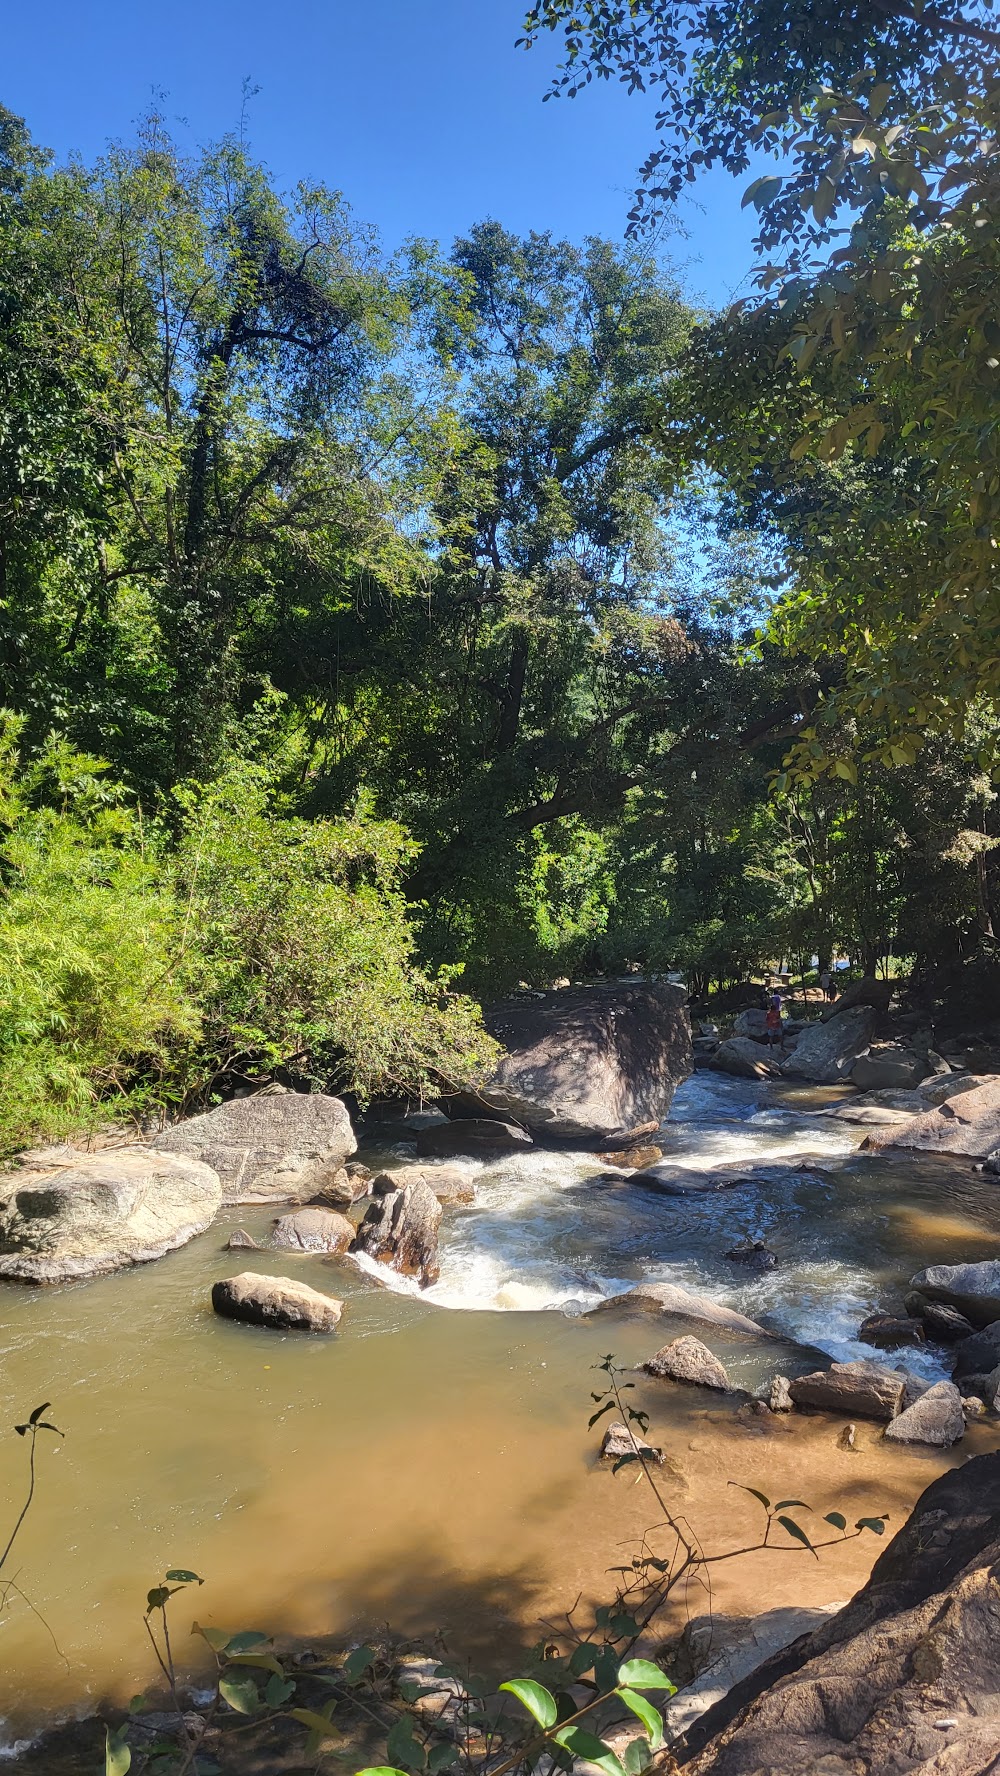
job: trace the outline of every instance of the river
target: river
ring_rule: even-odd
[[[649,1507],[631,1469],[614,1478],[594,1461],[597,1435],[586,1430],[594,1365],[607,1350],[633,1364],[675,1333],[650,1321],[584,1311],[643,1277],[684,1283],[835,1357],[873,1356],[936,1377],[947,1372],[938,1351],[877,1354],[854,1337],[867,1311],[897,1304],[909,1275],[924,1264],[997,1256],[997,1186],[964,1162],[857,1153],[864,1131],[839,1117],[823,1095],[697,1074],[680,1089],[660,1143],[695,1183],[709,1168],[754,1166],[753,1180],[719,1191],[666,1196],[584,1154],[538,1150],[475,1167],[476,1202],[444,1213],[441,1281],[424,1295],[385,1273],[377,1279],[349,1261],[222,1249],[237,1224],[265,1241],[276,1206],[226,1210],[208,1233],[161,1261],[101,1279],[43,1289],[1,1288],[3,1422],[9,1427],[44,1399],[65,1436],[40,1450],[38,1496],[17,1549],[17,1584],[0,1614],[0,1751],[59,1711],[88,1711],[149,1681],[151,1667],[141,1621],[146,1591],[170,1565],[194,1567],[207,1581],[181,1614],[226,1627],[336,1636],[388,1621],[407,1634],[443,1630],[452,1643],[499,1662],[577,1595],[609,1595],[607,1572],[649,1520]],[[713,1548],[744,1538],[752,1508],[730,1481],[806,1497],[816,1510],[889,1511],[892,1527],[936,1472],[998,1443],[995,1428],[976,1425],[953,1453],[885,1447],[875,1425],[860,1425],[855,1450],[841,1448],[838,1426],[825,1417],[751,1422],[736,1403],[644,1378],[636,1396],[652,1414],[651,1439],[668,1449],[673,1497]],[[291,1273],[348,1303],[336,1339],[274,1334],[216,1319],[208,1301],[213,1280],[245,1267]],[[843,1599],[864,1579],[877,1548],[868,1538],[805,1568],[797,1557],[758,1555],[721,1570],[715,1606],[742,1613],[784,1602]],[[794,1352],[707,1334],[739,1387],[754,1389]],[[25,1445],[11,1432],[0,1439],[0,1497],[12,1522],[24,1480]],[[744,1237],[765,1239],[779,1262],[762,1276],[730,1263],[724,1252]]]

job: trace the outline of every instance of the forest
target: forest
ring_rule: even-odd
[[[676,76],[668,49],[687,9],[640,5],[627,33],[617,10],[545,0],[526,30],[566,32],[565,87],[612,75],[689,106],[689,136],[655,150],[627,240],[519,238],[487,218],[450,246],[419,240],[390,255],[341,193],[311,184],[282,193],[239,131],[191,157],[156,113],[93,164],[56,162],[12,112],[0,112],[0,773],[0,1137],[7,1150],[107,1117],[174,1114],[241,1080],[291,1076],[366,1096],[459,1087],[481,1075],[493,1052],[477,1003],[520,985],[679,969],[702,1004],[778,965],[804,977],[839,956],[978,1013],[994,994],[998,752],[995,541],[998,471],[995,162],[981,138],[995,100],[973,25],[954,56],[932,23],[876,31],[887,77],[856,71],[864,44],[808,15],[796,51],[812,100],[770,99],[761,71],[790,8],[708,9],[712,57]],[[792,156],[793,176],[751,183],[764,248],[786,252],[753,297],[724,316],[697,311],[645,227],[697,162],[745,168],[751,142]],[[935,125],[903,127],[931,67]]]

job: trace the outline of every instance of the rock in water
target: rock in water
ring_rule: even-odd
[[[924,1492],[902,1530],[880,1554],[866,1585],[839,1614],[765,1663],[705,1713],[689,1732],[680,1755],[687,1776],[878,1776],[984,1776],[995,1770],[1000,1736],[1000,1693],[996,1664],[997,1572],[1000,1561],[1000,1455],[977,1457],[944,1474]]]
[[[955,1343],[974,1334],[974,1327],[967,1317],[945,1303],[925,1300],[917,1296],[909,1296],[906,1305],[909,1314],[911,1300],[920,1304],[914,1308],[914,1316],[921,1320],[927,1337],[937,1342]]]
[[[905,1345],[919,1345],[926,1341],[922,1322],[911,1317],[875,1313],[865,1318],[858,1330],[858,1339],[876,1347],[890,1349]]]
[[[238,1228],[231,1234],[229,1239],[226,1243],[225,1249],[229,1250],[240,1249],[248,1249],[257,1250],[261,1249],[257,1241],[244,1229]]]
[[[638,1454],[660,1466],[665,1460],[663,1451],[642,1441],[622,1422],[613,1422],[607,1429],[601,1442],[600,1457],[606,1459],[619,1459],[626,1455]]]
[[[65,1157],[26,1154],[19,1165],[0,1180],[0,1192],[7,1192],[0,1210],[0,1278],[45,1284],[94,1275],[161,1257],[209,1228],[222,1202],[222,1189],[215,1171],[200,1161],[135,1146],[88,1153],[60,1150]]]
[[[728,1250],[724,1255],[729,1262],[744,1264],[757,1271],[766,1271],[776,1267],[776,1255],[760,1240],[752,1240],[748,1238],[739,1245]]]
[[[266,1328],[335,1332],[343,1310],[342,1302],[290,1278],[252,1273],[243,1273],[214,1283],[212,1290],[212,1304],[216,1314]]]
[[[403,1183],[422,1182],[429,1187],[442,1205],[469,1204],[475,1200],[475,1185],[469,1172],[459,1164],[440,1163],[421,1168],[407,1165],[392,1173],[382,1173],[372,1182],[372,1191],[377,1194],[385,1179],[388,1188],[397,1190]]]
[[[460,1156],[490,1157],[532,1147],[532,1139],[525,1129],[499,1119],[477,1118],[457,1118],[452,1121],[434,1125],[419,1132],[416,1141],[417,1156],[425,1158],[452,1158]]]
[[[772,1379],[767,1401],[771,1413],[784,1413],[794,1411],[794,1402],[791,1396],[789,1378],[779,1375]]]
[[[866,1361],[848,1363],[833,1363],[829,1370],[819,1371],[793,1379],[789,1385],[790,1397],[796,1405],[807,1406],[830,1412],[890,1421],[899,1410],[903,1399],[905,1380],[902,1375]]]
[[[270,1241],[274,1247],[307,1252],[340,1253],[348,1251],[355,1237],[355,1229],[351,1221],[341,1214],[321,1207],[306,1207],[276,1219]]]
[[[987,1325],[980,1331],[958,1342],[955,1347],[955,1361],[953,1374],[956,1379],[978,1374],[990,1373],[1000,1362],[1000,1320]]]
[[[619,1295],[608,1298],[591,1310],[591,1314],[613,1311],[637,1311],[691,1320],[718,1326],[736,1332],[766,1338],[781,1337],[748,1318],[715,1302],[711,1298],[668,1283],[642,1283]]]
[[[977,1263],[931,1266],[911,1278],[911,1288],[930,1298],[956,1308],[979,1328],[1000,1320],[1000,1260],[988,1260]]]
[[[691,1035],[683,987],[667,983],[625,981],[540,994],[529,1000],[512,999],[486,1008],[485,1023],[508,1051],[480,1097],[484,1104],[509,1115],[539,1137],[603,1142],[650,1124],[656,1128],[667,1114],[676,1088],[692,1071]]]
[[[964,1435],[966,1422],[959,1390],[950,1382],[942,1381],[931,1387],[887,1425],[884,1435],[889,1440],[902,1443],[919,1443],[948,1448]]]
[[[776,1059],[771,1059],[766,1048],[754,1039],[738,1036],[721,1043],[712,1055],[708,1063],[710,1069],[726,1073],[737,1077],[760,1078],[777,1077],[781,1071]],[[781,1051],[775,1050],[776,1055]]]
[[[309,1200],[311,1204],[336,1210],[346,1209],[369,1194],[372,1174],[367,1166],[351,1162],[348,1166],[339,1168],[312,1194]]]
[[[437,1282],[439,1274],[438,1253],[438,1232],[443,1210],[431,1188],[421,1180],[403,1184],[397,1188],[395,1179],[385,1173],[376,1183],[379,1188],[357,1232],[352,1249],[417,1279],[423,1288]]]
[[[280,1201],[305,1202],[334,1177],[357,1147],[347,1108],[340,1098],[326,1095],[266,1090],[228,1102],[171,1127],[156,1138],[156,1150],[190,1155],[212,1166],[221,1179],[224,1199],[229,1202]]]
[[[729,1387],[729,1377],[723,1364],[702,1342],[691,1336],[684,1336],[663,1347],[641,1365],[649,1374],[695,1385],[726,1391]]]
[[[827,1023],[856,1007],[866,1007],[875,1011],[877,1015],[883,1016],[887,1013],[892,995],[893,987],[891,981],[882,981],[870,976],[866,976],[850,984],[837,999],[822,1010],[820,1022]]]
[[[862,1055],[855,1064],[850,1074],[851,1081],[863,1091],[891,1089],[912,1089],[928,1075],[931,1069],[926,1053],[922,1054],[902,1043],[886,1043],[871,1047],[866,1055]]]
[[[803,1031],[793,1053],[783,1065],[782,1072],[785,1077],[802,1078],[820,1084],[835,1084],[847,1079],[859,1058],[869,1047],[877,1022],[877,1012],[870,1006],[862,1004],[851,1007],[828,1023],[822,1022],[811,1024]]]
[[[972,1089],[963,1090],[927,1112],[911,1118],[897,1130],[871,1134],[865,1144],[868,1149],[902,1148],[920,1151],[954,1153],[984,1159],[1000,1143],[1000,1076],[990,1078]]]

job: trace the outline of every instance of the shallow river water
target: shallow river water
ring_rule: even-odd
[[[146,1591],[169,1565],[193,1566],[207,1582],[180,1614],[225,1627],[336,1635],[388,1621],[403,1632],[445,1631],[453,1643],[500,1663],[577,1595],[609,1595],[608,1572],[649,1520],[649,1506],[630,1469],[614,1478],[594,1461],[598,1433],[587,1433],[593,1365],[607,1350],[633,1364],[683,1328],[586,1309],[647,1277],[691,1286],[835,1357],[874,1356],[936,1376],[946,1372],[938,1352],[880,1356],[853,1340],[860,1320],[875,1307],[897,1305],[908,1278],[921,1265],[998,1255],[998,1187],[961,1162],[857,1154],[862,1134],[819,1095],[697,1075],[679,1090],[661,1141],[670,1160],[699,1174],[724,1164],[754,1165],[754,1182],[701,1195],[663,1195],[583,1154],[538,1151],[474,1170],[476,1203],[444,1214],[441,1282],[425,1294],[362,1272],[351,1261],[222,1250],[237,1224],[265,1241],[275,1207],[226,1211],[207,1234],[159,1262],[110,1277],[38,1291],[9,1284],[0,1290],[0,1390],[6,1427],[46,1398],[66,1438],[40,1450],[38,1498],[16,1552],[18,1585],[0,1613],[0,1752],[47,1716],[130,1694],[151,1675],[141,1620]],[[838,1425],[823,1417],[748,1423],[730,1402],[644,1378],[635,1397],[651,1412],[651,1439],[668,1450],[671,1499],[713,1548],[744,1541],[753,1520],[731,1481],[807,1498],[816,1510],[889,1511],[891,1528],[938,1470],[998,1444],[994,1430],[975,1425],[955,1452],[897,1451],[880,1444],[878,1426],[860,1426],[855,1450],[841,1448]],[[242,1268],[289,1272],[348,1301],[336,1339],[277,1335],[216,1319],[209,1304],[211,1282]],[[715,1607],[744,1613],[780,1603],[844,1599],[864,1577],[878,1548],[867,1538],[804,1568],[797,1556],[760,1554],[721,1569]],[[807,1353],[709,1334],[737,1385],[752,1389],[778,1369],[812,1367]],[[12,1520],[24,1477],[25,1446],[11,1433],[0,1438],[0,1500]],[[723,1256],[742,1237],[764,1238],[779,1258],[773,1272],[750,1276]]]

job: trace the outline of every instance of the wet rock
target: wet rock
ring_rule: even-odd
[[[728,1261],[745,1265],[756,1271],[764,1272],[775,1267],[777,1261],[775,1255],[763,1241],[746,1239],[738,1245],[728,1250],[724,1255]]]
[[[504,1121],[482,1118],[463,1118],[437,1125],[419,1132],[416,1145],[418,1158],[448,1158],[465,1155],[485,1158],[529,1148],[533,1145],[532,1137],[524,1128]]]
[[[1000,1363],[1000,1321],[995,1321],[973,1335],[958,1342],[954,1349],[953,1376],[956,1380],[979,1373],[988,1373]]]
[[[598,1153],[594,1156],[603,1164],[635,1170],[654,1165],[663,1158],[662,1148],[651,1144],[613,1151]]]
[[[156,1259],[208,1229],[222,1202],[221,1183],[214,1169],[194,1159],[133,1146],[86,1153],[67,1148],[35,1155],[29,1153],[2,1179],[7,1198],[0,1203],[0,1278],[41,1284],[89,1276]]]
[[[247,1249],[258,1250],[262,1249],[257,1242],[246,1230],[239,1228],[231,1234],[224,1249],[230,1250],[239,1249]]]
[[[903,1529],[880,1554],[867,1584],[838,1615],[766,1662],[703,1715],[690,1732],[681,1755],[686,1776],[854,1776],[982,1776],[994,1768],[1000,1739],[1000,1690],[996,1675],[997,1568],[1000,1561],[1000,1456],[988,1455],[964,1463],[935,1481],[920,1498]]]
[[[911,1278],[911,1288],[933,1300],[938,1300],[956,1308],[980,1328],[1000,1319],[1000,1260],[988,1260],[979,1263],[931,1266]]]
[[[986,1408],[983,1400],[976,1396],[968,1396],[962,1395],[961,1402],[963,1413],[966,1423],[972,1422],[984,1416]]]
[[[878,980],[870,975],[849,984],[837,999],[823,1008],[820,1021],[826,1023],[845,1015],[848,1011],[860,1008],[872,1009],[878,1016],[884,1016],[888,1011],[893,989],[891,982]]]
[[[930,1301],[914,1292],[907,1295],[904,1304],[908,1313],[922,1322],[927,1337],[936,1342],[953,1343],[972,1335],[974,1328],[968,1318],[956,1309],[942,1302]]]
[[[252,1273],[243,1273],[214,1283],[212,1290],[212,1304],[216,1314],[265,1328],[335,1332],[343,1310],[342,1302],[290,1278]]]
[[[708,1708],[720,1702],[736,1683],[747,1678],[767,1659],[822,1624],[845,1606],[841,1603],[815,1607],[784,1606],[768,1610],[753,1617],[729,1617],[715,1613],[691,1618],[680,1636],[680,1644],[671,1661],[673,1677],[681,1686],[677,1695],[666,1703],[666,1714],[671,1736],[685,1734]]]
[[[370,1193],[372,1173],[367,1166],[351,1162],[347,1166],[339,1168],[310,1198],[310,1205],[345,1211]]]
[[[926,1052],[922,1054],[905,1044],[896,1042],[873,1045],[865,1055],[860,1056],[850,1073],[850,1081],[865,1091],[913,1088],[929,1074],[930,1067]]]
[[[789,1378],[779,1375],[772,1379],[767,1399],[769,1409],[774,1413],[787,1413],[794,1410],[794,1402],[791,1396]]]
[[[693,1063],[685,987],[665,982],[621,981],[536,995],[530,1000],[513,999],[485,1008],[487,1028],[503,1043],[506,1053],[480,1097],[486,1104],[524,1124],[534,1135],[550,1138],[604,1142],[645,1125],[657,1128],[668,1112],[677,1085],[689,1075]]]
[[[985,1408],[992,1412],[1000,1412],[1000,1367],[987,1373],[969,1374],[961,1378],[961,1391],[964,1397],[978,1398]]]
[[[985,1082],[951,1097],[937,1107],[910,1119],[908,1123],[892,1134],[872,1133],[864,1145],[873,1152],[891,1148],[960,1154],[983,1159],[1000,1144],[1000,1077],[992,1077]]]
[[[348,1250],[355,1238],[355,1227],[345,1216],[329,1209],[314,1206],[300,1209],[275,1220],[271,1240],[273,1247],[303,1252],[341,1253]]]
[[[677,1339],[662,1348],[642,1364],[642,1368],[651,1375],[727,1392],[730,1385],[727,1372],[723,1364],[700,1340],[688,1335]]]
[[[407,1165],[392,1173],[382,1172],[373,1179],[371,1187],[373,1194],[381,1195],[387,1190],[397,1189],[405,1183],[422,1182],[430,1188],[442,1205],[469,1204],[475,1200],[475,1188],[472,1176],[460,1165],[441,1163],[423,1167]]]
[[[780,1070],[776,1060],[769,1058],[767,1051],[755,1040],[745,1037],[735,1037],[721,1043],[709,1061],[710,1068],[733,1076],[759,1079],[779,1076]]]
[[[903,1402],[904,1380],[900,1374],[866,1361],[833,1363],[829,1370],[819,1371],[793,1379],[788,1388],[794,1404],[827,1411],[888,1421],[894,1417]]]
[[[600,1454],[602,1459],[620,1459],[625,1456],[639,1454],[658,1465],[662,1465],[665,1459],[663,1451],[650,1445],[639,1438],[621,1422],[614,1422],[606,1429],[601,1443]]]
[[[659,1162],[632,1175],[632,1181],[643,1188],[674,1196],[689,1196],[754,1185],[755,1180],[751,1177],[741,1176],[728,1173],[700,1173],[689,1167],[668,1162]]]
[[[949,1447],[964,1435],[966,1422],[962,1408],[962,1397],[957,1388],[946,1380],[930,1386],[912,1405],[906,1407],[886,1428],[884,1437],[892,1442],[928,1444],[939,1447]]]
[[[231,1101],[171,1127],[156,1137],[155,1150],[187,1155],[208,1164],[218,1173],[226,1202],[282,1201],[305,1202],[331,1181],[357,1146],[346,1106],[341,1099],[321,1093],[305,1094],[268,1089]]]
[[[880,1348],[889,1349],[907,1345],[920,1345],[926,1341],[922,1322],[909,1317],[875,1313],[867,1317],[858,1329],[858,1340]]]
[[[966,1071],[959,1071],[941,1075],[936,1075],[924,1081],[918,1089],[918,1095],[924,1107],[938,1107],[952,1098],[991,1082],[989,1076],[984,1074],[976,1074]]]
[[[439,1274],[438,1251],[438,1232],[442,1215],[441,1205],[428,1185],[420,1179],[397,1186],[397,1181],[388,1174],[383,1174],[374,1193],[374,1199],[357,1231],[352,1248],[355,1252],[364,1252],[375,1261],[387,1264],[402,1274],[415,1277],[423,1288],[437,1282]]]
[[[817,1084],[835,1084],[847,1079],[859,1058],[869,1047],[877,1023],[877,1014],[870,1005],[858,1004],[847,1009],[831,1021],[812,1024],[803,1032],[791,1057],[783,1064],[782,1073],[785,1077],[805,1079]]]
[[[618,1296],[609,1298],[597,1305],[587,1317],[612,1311],[641,1312],[674,1317],[718,1326],[732,1331],[770,1339],[779,1337],[754,1321],[717,1303],[710,1298],[669,1283],[642,1283]]]

